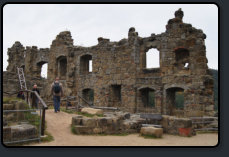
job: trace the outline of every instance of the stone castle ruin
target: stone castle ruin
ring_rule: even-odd
[[[16,75],[17,67],[23,67],[27,82],[32,78],[41,78],[41,66],[48,62],[48,74],[47,79],[40,81],[39,85],[42,89],[42,95],[46,100],[50,99],[50,86],[54,79],[58,76],[63,84],[65,96],[73,96],[80,95],[96,106],[117,107],[123,110],[134,113],[139,112],[157,113],[167,115],[188,117],[197,116],[214,116],[213,82],[214,82],[207,65],[205,41],[206,37],[202,30],[194,28],[191,24],[182,23],[183,11],[180,9],[175,12],[175,17],[169,20],[166,26],[166,32],[159,34],[152,34],[148,37],[141,38],[133,27],[129,29],[128,38],[116,42],[112,42],[108,39],[99,37],[97,45],[89,47],[75,46],[71,37],[71,33],[68,31],[61,32],[52,43],[50,48],[41,48],[39,49],[35,46],[25,48],[20,42],[16,42],[12,47],[8,49],[9,64],[3,78],[3,87],[6,92],[12,84],[9,80],[12,73]],[[146,53],[151,49],[155,49],[159,51],[160,61],[160,68],[146,68]],[[176,93],[183,93],[184,99],[183,107],[177,107],[175,104]],[[78,103],[85,103],[77,97]],[[92,70],[89,70],[89,64],[92,64]],[[153,100],[149,100],[150,95],[153,95]],[[38,83],[34,80],[32,81]]]

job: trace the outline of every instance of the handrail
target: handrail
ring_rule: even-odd
[[[36,91],[28,90],[21,90],[19,91],[25,92],[29,92],[34,93],[41,103],[43,105],[44,109],[48,109],[48,107],[41,97],[40,96]]]
[[[29,93],[34,93],[43,106],[42,110],[42,114],[41,129],[41,135],[44,136],[45,124],[45,112],[47,108],[48,110],[48,106],[46,104],[36,91],[28,90],[21,90],[19,91],[26,92],[27,92],[27,103],[29,103],[28,99],[29,97],[28,93],[31,92]]]

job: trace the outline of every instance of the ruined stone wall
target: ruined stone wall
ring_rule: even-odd
[[[16,41],[11,48],[8,48],[8,53],[7,51],[8,57],[8,64],[9,62],[7,69],[7,71],[12,72],[17,72],[17,67],[23,67],[25,59],[24,60],[25,54],[25,49],[22,44],[18,41]]]
[[[146,112],[182,116],[195,116],[214,115],[213,104],[213,80],[211,75],[209,75],[208,70],[205,45],[204,40],[206,37],[202,30],[194,28],[191,24],[182,23],[183,13],[180,8],[175,14],[175,18],[169,20],[164,33],[158,34],[151,34],[151,36],[143,38],[138,36],[138,32],[133,27],[129,29],[128,38],[116,42],[112,42],[108,39],[99,37],[97,45],[90,47],[73,46],[73,40],[69,31],[61,32],[52,43],[50,49],[37,49],[37,47],[26,47],[25,51],[23,46],[17,42],[9,49],[8,53],[10,56],[8,70],[11,71],[16,64],[15,61],[22,56],[24,50],[27,56],[16,63],[20,66],[25,64],[25,74],[36,77],[40,76],[41,65],[48,62],[48,76],[47,83],[44,88],[48,91],[52,82],[58,76],[63,84],[65,96],[74,96],[79,95],[89,100],[89,95],[93,94],[93,104],[97,106],[116,106],[123,110],[133,112]],[[160,58],[160,68],[146,69],[146,52],[150,49],[158,49]],[[184,107],[179,109],[174,106],[175,92],[184,92]],[[154,106],[149,106],[148,98],[149,94],[154,94]],[[83,104],[82,100],[77,97],[78,104]],[[92,71],[89,71],[89,65],[92,60]],[[51,94],[47,91],[47,98]],[[15,56],[10,55],[15,51]]]

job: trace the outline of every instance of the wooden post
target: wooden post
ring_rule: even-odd
[[[27,99],[26,97],[27,100],[27,104],[29,100],[29,92],[27,90],[26,94],[27,92]]]
[[[42,112],[42,116],[41,129],[41,136],[44,136],[45,124],[45,110],[46,110],[43,106]]]

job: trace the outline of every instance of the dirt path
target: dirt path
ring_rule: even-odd
[[[217,144],[218,140],[218,134],[213,133],[211,134],[199,134],[195,136],[191,137],[183,137],[164,134],[162,139],[144,139],[143,137],[139,137],[139,134],[133,134],[125,136],[98,136],[92,135],[88,136],[84,135],[75,135],[71,133],[71,129],[70,127],[71,123],[71,119],[74,114],[70,114],[63,112],[58,113],[54,113],[53,109],[47,110],[46,118],[47,122],[47,131],[51,133],[55,140],[50,142],[45,143],[31,144],[34,146],[213,146]]]

